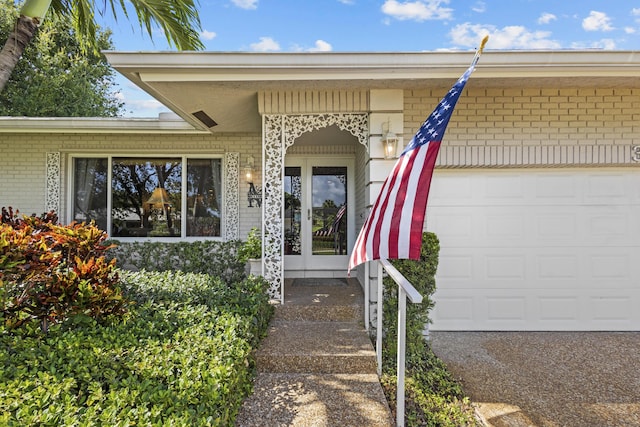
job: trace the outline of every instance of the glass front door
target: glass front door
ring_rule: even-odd
[[[353,243],[353,179],[351,175],[353,160],[345,158],[306,159],[300,158],[287,158],[284,185],[285,198],[284,203],[284,238],[285,270],[335,270],[346,269],[348,260],[349,245]]]

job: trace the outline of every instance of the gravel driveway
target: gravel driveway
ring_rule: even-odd
[[[640,426],[640,332],[431,332],[433,350],[447,365],[456,378],[460,379],[467,394],[476,405],[488,425],[498,427],[530,426],[569,427]]]

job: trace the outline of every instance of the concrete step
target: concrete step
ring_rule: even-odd
[[[316,426],[321,427],[337,426],[354,427],[388,427],[394,424],[377,375],[373,374],[307,374],[285,373],[259,373],[254,383],[254,394],[245,401],[236,421],[236,426],[241,427],[287,426],[298,427]]]
[[[285,284],[285,305],[278,306],[274,318],[278,320],[311,321],[332,321],[343,322],[347,321],[358,322],[363,322],[363,295],[361,286],[353,279],[332,280],[343,284],[322,284],[328,282],[318,281],[316,285],[304,285],[305,281],[296,279]]]
[[[354,322],[326,322],[304,321],[288,321],[276,320],[271,323],[267,336],[256,353],[257,368],[259,372],[302,373],[341,373],[376,374],[376,357],[371,341],[363,328]]]
[[[274,320],[282,321],[286,320],[293,321],[314,321],[329,322],[333,321],[338,322],[362,322],[362,318],[363,314],[360,306],[354,305],[345,305],[323,306],[320,305],[312,306],[292,305],[285,303],[285,305],[278,307],[274,315]]]

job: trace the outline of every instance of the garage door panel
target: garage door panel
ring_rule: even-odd
[[[615,289],[620,288],[635,289],[639,286],[634,279],[640,259],[640,255],[635,252],[627,252],[618,248],[593,248],[575,247],[553,248],[513,248],[507,252],[505,248],[449,248],[441,244],[439,264],[436,276],[438,288],[454,289],[459,288],[481,289],[485,287],[521,289],[526,289],[533,285],[543,288],[586,289]]]
[[[626,184],[627,178],[625,174],[621,173],[600,173],[587,176],[585,181],[584,196],[584,201],[588,203],[604,204],[607,203],[625,203],[628,199],[630,191]]]
[[[578,255],[571,253],[557,253],[551,253],[534,255],[535,257],[536,270],[534,271],[541,282],[551,282],[552,286],[556,286],[560,285],[566,287],[580,281],[582,274],[580,270],[581,263]]]
[[[439,172],[434,179],[427,214],[427,229],[436,232],[441,243],[440,262],[437,275],[436,305],[432,314],[435,330],[640,330],[640,296],[640,173],[627,169],[619,170],[578,169],[574,170],[472,171]],[[469,196],[466,200],[443,196],[435,189],[455,186],[463,182],[463,190],[457,193]]]
[[[578,184],[577,179],[573,176],[565,174],[555,174],[551,173],[544,175],[536,175],[533,179],[535,191],[533,199],[541,203],[556,204],[558,203],[567,204],[578,202],[579,194],[577,190]]]
[[[530,171],[531,175],[523,175],[519,172],[473,171],[466,171],[466,176],[451,177],[452,171],[436,170],[431,184],[429,206],[450,206],[454,205],[473,206],[477,205],[484,206],[546,204],[557,206],[582,204],[607,205],[612,203],[627,205],[640,203],[640,177],[634,176],[632,171],[626,170],[615,173],[592,170],[579,170],[578,175],[565,171],[551,172]]]
[[[594,291],[589,294],[578,296],[561,289],[537,289],[527,295],[523,295],[509,289],[485,290],[485,295],[472,295],[466,291],[460,289],[456,291],[438,290],[434,296],[437,305],[431,314],[433,330],[578,330],[637,330],[640,317],[638,310],[633,309],[640,304],[640,296],[637,291],[632,294],[620,291]]]

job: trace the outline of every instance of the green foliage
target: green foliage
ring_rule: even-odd
[[[222,306],[227,313],[241,316],[250,320],[253,335],[250,341],[252,345],[257,344],[262,337],[273,314],[274,308],[269,303],[268,289],[270,284],[262,277],[252,276],[231,284],[226,283],[219,278],[211,275],[166,271],[151,272],[145,271],[137,272],[121,271],[121,282],[124,294],[139,304],[167,301],[179,302],[191,305],[203,305],[209,310],[217,310]]]
[[[257,228],[253,227],[249,232],[246,241],[240,246],[238,254],[239,259],[243,262],[246,263],[248,259],[260,259],[262,256],[262,242],[260,232]]]
[[[121,113],[123,104],[116,98],[115,73],[102,55],[97,52],[83,53],[69,17],[64,18],[52,16],[47,17],[36,33],[35,38],[26,48],[3,91],[0,92],[0,115],[9,116],[53,117],[106,117],[115,116]],[[18,10],[14,2],[0,2],[0,42],[7,40],[9,32],[13,29],[18,15]],[[103,31],[96,29],[95,38],[99,50],[113,50],[110,31]]]
[[[229,426],[233,424],[242,401],[251,391],[254,362],[250,351],[264,333],[273,310],[266,294],[267,283],[263,279],[251,278],[232,287],[210,276],[177,272],[122,272],[124,295],[136,302],[123,322],[115,319],[103,324],[92,322],[75,325],[62,324],[53,326],[47,336],[30,335],[23,332],[9,334],[0,325],[0,425],[62,425]]]
[[[442,361],[433,353],[422,335],[425,325],[429,322],[428,313],[433,307],[431,296],[436,289],[435,278],[438,263],[439,243],[436,235],[432,233],[423,233],[420,261],[406,260],[393,260],[392,264],[406,277],[423,297],[423,302],[419,304],[407,303],[406,336],[405,422],[407,426],[457,427],[478,425],[472,408],[461,387],[453,378]],[[389,276],[384,281],[383,326],[383,371],[382,384],[392,409],[395,409],[396,383],[398,286]]]
[[[243,242],[237,241],[222,242],[218,241],[202,241],[169,243],[165,242],[127,242],[111,241],[117,245],[109,250],[108,256],[117,259],[118,266],[128,269],[154,271],[176,271],[203,273],[218,277],[228,284],[239,282],[245,277],[244,268],[246,263],[239,259],[238,252]]]
[[[111,0],[100,2],[89,0],[78,0],[72,1],[54,0],[51,4],[51,15],[72,17],[74,28],[81,38],[82,48],[97,51],[98,47],[95,36],[98,28],[95,21],[96,14],[111,14],[116,22],[122,14],[128,19],[135,14],[140,27],[152,38],[158,26],[170,46],[174,46],[179,50],[199,50],[204,48],[199,36],[199,31],[201,27],[198,10],[198,2],[193,0],[161,0],[147,1],[143,0],[119,1]]]
[[[106,261],[103,254],[109,247],[102,244],[108,235],[93,225],[73,223],[67,226],[57,224],[57,218],[53,212],[36,217],[19,216],[10,209],[2,208],[2,217],[0,225],[0,319],[10,328],[15,328],[34,320],[39,320],[45,333],[49,324],[62,321],[72,316],[88,316],[92,318],[103,318],[109,315],[123,313],[126,305],[118,286],[118,276],[115,270],[115,263]]]

